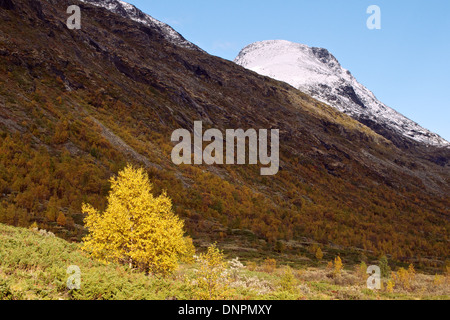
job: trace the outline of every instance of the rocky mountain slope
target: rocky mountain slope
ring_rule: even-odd
[[[147,168],[157,194],[165,189],[173,200],[175,212],[185,220],[190,235],[198,242],[218,241],[222,247],[241,252],[259,252],[257,248],[294,254],[315,242],[357,256],[362,253],[376,257],[385,252],[400,261],[420,260],[422,264],[441,265],[449,253],[449,150],[434,147],[401,149],[363,124],[286,84],[250,71],[233,63],[173,42],[158,26],[144,24],[104,8],[83,2],[60,0],[1,0],[0,5],[0,223],[23,226],[36,222],[40,228],[54,231],[59,236],[79,241],[83,235],[81,204],[87,202],[102,210],[109,187],[108,178],[130,162]],[[175,166],[171,160],[171,133],[183,127],[192,132],[194,121],[203,121],[204,129],[280,129],[280,172],[274,177],[261,177],[259,166]],[[82,30],[69,30],[66,26],[67,6],[78,3],[82,11]]]
[[[80,0],[83,2],[96,6],[104,8],[125,18],[130,19],[157,30],[167,40],[172,43],[185,48],[202,51],[199,47],[188,41],[181,35],[168,25],[143,12],[134,6],[126,2],[118,0]]]
[[[399,145],[403,145],[406,140],[441,147],[450,147],[450,143],[436,134],[428,130],[377,100],[373,93],[357,81],[350,72],[342,67],[338,61],[328,50],[320,48],[311,48],[305,45],[281,40],[264,41],[251,44],[243,49],[235,60],[237,64],[259,73],[290,84],[315,98],[351,116]]]

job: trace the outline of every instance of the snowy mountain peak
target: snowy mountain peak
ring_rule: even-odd
[[[79,0],[81,1],[98,7],[102,7],[121,16],[132,20],[153,28],[160,30],[165,39],[174,44],[183,47],[195,50],[202,51],[199,47],[188,41],[180,34],[168,25],[158,20],[143,12],[134,6],[126,2],[118,0]]]
[[[243,49],[235,59],[235,63],[258,73],[287,83],[323,102],[351,116],[357,120],[373,128],[383,128],[420,143],[441,147],[450,147],[450,143],[436,134],[431,132],[377,100],[373,93],[357,81],[348,70],[344,69],[333,55],[327,49],[309,47],[305,45],[282,40],[270,40],[251,44]],[[386,135],[386,130],[374,130],[380,131]]]

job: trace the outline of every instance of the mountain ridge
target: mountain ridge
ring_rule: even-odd
[[[349,70],[343,68],[339,62],[327,49],[311,47],[305,45],[282,40],[269,40],[252,43],[241,50],[234,62],[253,71],[285,82],[321,101],[328,104],[360,121],[399,145],[398,141],[389,134],[379,128],[380,126],[413,141],[439,147],[450,148],[450,143],[438,135],[422,127],[393,109],[380,102],[371,91],[357,81]]]
[[[204,51],[197,46],[188,41],[180,34],[167,24],[164,23],[156,19],[140,10],[135,6],[124,1],[118,0],[79,0],[82,2],[104,8],[121,16],[132,20],[153,28],[158,28],[167,40],[172,43],[179,46],[195,50]]]

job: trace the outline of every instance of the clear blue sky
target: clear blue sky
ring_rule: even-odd
[[[211,54],[233,60],[242,48],[255,41],[281,39],[326,48],[340,61],[344,68],[349,69],[358,80],[375,93],[378,99],[425,127],[450,141],[450,1],[446,0],[311,0],[222,0],[166,0],[162,1],[146,0],[127,0],[142,10],[157,19],[169,24],[186,38]],[[374,4],[381,8],[382,30],[370,30],[365,26],[369,16],[366,12],[368,6]]]

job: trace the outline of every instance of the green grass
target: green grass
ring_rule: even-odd
[[[143,274],[133,272],[122,266],[112,265],[105,265],[94,261],[81,251],[78,244],[69,243],[62,239],[42,236],[29,230],[0,225],[0,299],[71,299],[94,300],[125,299],[165,299],[175,295],[182,296],[184,283],[163,279],[147,277]],[[82,274],[82,281],[81,290],[68,291],[66,283],[69,276],[66,272],[70,265],[76,265],[80,267]]]
[[[196,264],[182,264],[175,274],[165,278],[146,275],[123,266],[114,264],[106,265],[95,261],[82,251],[79,244],[71,243],[59,238],[42,235],[34,231],[0,224],[0,300],[162,300],[169,299],[188,300],[193,299],[195,286],[187,279],[195,279]],[[418,275],[412,291],[395,290],[392,294],[382,291],[372,291],[366,288],[363,280],[359,278],[351,271],[345,270],[340,280],[329,278],[329,271],[323,268],[300,267],[293,269],[290,277],[286,276],[285,267],[281,265],[271,273],[264,272],[259,265],[254,271],[247,268],[239,269],[238,276],[230,283],[231,291],[230,299],[265,300],[297,300],[306,299],[325,300],[336,299],[345,300],[398,299],[437,299],[446,300],[450,299],[448,281],[441,286],[433,286],[433,276]],[[66,283],[69,276],[66,272],[70,265],[77,265],[81,270],[81,290],[68,290]]]

